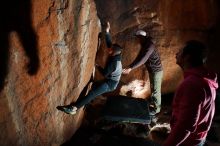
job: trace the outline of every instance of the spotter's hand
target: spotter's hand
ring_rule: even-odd
[[[130,68],[125,68],[127,69],[123,69],[122,73],[125,74],[129,74],[132,69]]]

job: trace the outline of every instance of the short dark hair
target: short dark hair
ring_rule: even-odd
[[[123,48],[119,45],[115,43],[116,44],[112,44],[112,48],[115,54],[116,53],[121,53],[122,49]]]
[[[206,59],[206,47],[202,42],[195,40],[189,40],[191,41],[187,41],[185,47],[183,49],[183,56],[188,55],[190,56],[190,60],[189,60],[192,66],[199,66],[203,64],[204,64],[204,60]]]

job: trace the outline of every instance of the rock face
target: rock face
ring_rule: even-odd
[[[211,68],[220,72],[219,61],[219,51],[218,46],[219,38],[219,15],[219,2],[216,0],[187,0],[183,1],[163,0],[113,0],[109,1],[97,0],[79,0],[75,1],[67,0],[16,0],[12,1],[8,0],[3,2],[0,11],[0,42],[1,46],[0,51],[0,129],[1,133],[0,138],[0,145],[9,146],[9,145],[36,146],[59,145],[68,140],[81,124],[83,117],[83,110],[79,111],[76,116],[70,116],[56,110],[56,106],[70,103],[71,102],[77,100],[78,96],[89,80],[92,72],[95,60],[102,65],[105,63],[106,55],[104,50],[105,46],[102,42],[97,54],[98,34],[101,30],[101,26],[99,22],[110,21],[111,25],[111,32],[113,35],[113,41],[118,43],[124,47],[123,54],[123,66],[125,67],[133,61],[139,50],[139,46],[132,36],[137,29],[144,29],[152,36],[161,56],[164,72],[163,86],[162,87],[163,93],[173,92],[181,80],[182,76],[179,68],[175,63],[175,54],[185,41],[191,39],[196,39],[204,41],[210,48],[208,63]],[[133,71],[127,76],[122,76],[122,84],[128,84],[136,79],[143,80],[148,84],[148,76],[144,66]],[[145,85],[144,91],[148,91],[140,98],[145,98],[149,93],[149,86]],[[143,81],[138,82],[138,84],[143,83]]]
[[[218,20],[219,16],[219,5],[217,1],[209,0],[208,1],[202,0],[196,0],[192,1],[188,0],[184,1],[160,0],[128,0],[130,1],[122,0],[118,1],[118,0],[107,1],[96,0],[98,14],[102,22],[108,20],[112,25],[113,40],[124,47],[123,54],[123,66],[126,67],[134,60],[137,55],[140,48],[136,40],[132,37],[136,30],[142,29],[148,32],[152,37],[160,54],[164,71],[164,75],[162,87],[162,92],[165,93],[173,92],[176,88],[182,78],[182,74],[180,68],[176,65],[175,54],[184,44],[188,40],[194,39],[203,41],[209,47],[209,54],[208,63],[211,68],[219,72],[219,65],[213,63],[220,59],[217,58],[219,52],[215,45],[217,41],[217,32],[219,24]],[[128,75],[122,75],[122,84],[133,84],[134,79],[143,80],[149,82],[148,75],[145,69],[145,65],[139,68],[134,70]],[[143,97],[149,96],[150,87],[149,83],[143,91],[147,91]],[[100,55],[101,57],[105,55]]]
[[[0,129],[1,133],[0,140],[0,145],[9,146],[23,145],[21,146],[59,145],[71,137],[80,124],[83,117],[83,111],[81,111],[75,116],[70,116],[60,112],[56,108],[56,106],[67,104],[76,100],[79,94],[90,78],[93,69],[97,45],[97,39],[100,29],[99,20],[96,13],[96,7],[94,1],[86,0],[79,0],[75,1],[65,0],[48,0],[44,1],[40,0],[17,0],[4,2],[4,7],[0,11],[0,19],[5,22],[0,24],[0,35],[1,49],[0,54],[1,71],[0,116]]]

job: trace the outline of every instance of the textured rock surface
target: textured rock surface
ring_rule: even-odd
[[[75,131],[79,126],[83,117],[83,111],[81,111],[75,116],[69,116],[56,110],[56,106],[70,103],[72,101],[76,100],[79,94],[90,78],[94,63],[97,45],[97,37],[100,30],[99,21],[96,12],[95,2],[88,0],[80,0],[76,1],[62,0],[37,0],[25,1],[15,0],[13,3],[5,2],[4,9],[0,11],[1,20],[6,21],[1,25],[1,51],[7,52],[8,58],[3,58],[1,53],[1,62],[8,62],[4,67],[1,63],[1,69],[7,70],[4,76],[1,76],[0,111],[0,129],[1,133],[0,140],[0,145],[5,146],[14,145],[30,146],[49,145],[59,145],[68,139]],[[26,66],[30,60],[31,73],[27,72]],[[9,43],[6,44],[5,40]]]
[[[109,1],[95,0],[97,5],[98,14],[102,22],[108,20],[112,25],[112,32],[114,35],[113,40],[124,47],[123,56],[123,66],[125,67],[131,63],[137,55],[140,47],[132,36],[137,29],[144,29],[152,36],[155,43],[161,56],[164,72],[164,76],[162,88],[162,92],[165,93],[173,92],[176,88],[182,78],[181,72],[180,68],[176,65],[175,54],[187,40],[194,39],[203,41],[210,48],[208,61],[211,68],[219,71],[219,65],[213,63],[220,60],[217,57],[219,53],[216,43],[218,39],[216,30],[218,30],[219,25],[218,20],[219,14],[217,1],[209,0],[193,0],[195,1],[187,0],[183,1],[163,0],[119,0],[121,1],[115,0]],[[127,76],[122,76],[122,82],[126,84],[131,83],[134,79],[144,80],[149,83],[148,76],[144,66],[134,70]],[[149,91],[149,84],[145,90]],[[145,97],[150,94],[146,93]]]
[[[105,63],[106,55],[104,52],[105,46],[103,43],[96,56],[98,31],[100,31],[99,18],[103,22],[109,20],[112,27],[113,41],[118,43],[124,47],[123,54],[123,65],[126,66],[131,63],[139,51],[139,47],[132,35],[138,29],[143,29],[148,31],[153,38],[160,53],[164,69],[164,77],[162,89],[164,93],[173,92],[181,79],[181,71],[175,63],[175,54],[185,41],[191,39],[198,39],[204,41],[209,46],[210,50],[208,63],[211,68],[220,72],[219,61],[219,51],[218,46],[220,30],[219,13],[219,2],[216,0],[187,0],[183,1],[167,0],[113,0],[109,1],[97,0],[79,0],[75,1],[67,0],[16,0],[12,1],[8,0],[0,3],[4,6],[0,9],[0,42],[1,46],[0,51],[0,129],[1,133],[0,138],[0,145],[8,146],[11,145],[34,146],[59,145],[71,137],[81,124],[84,114],[82,110],[75,116],[66,115],[56,110],[56,105],[68,104],[76,99],[90,78],[95,60],[103,66]],[[147,81],[144,91],[149,91],[147,72],[144,72],[144,66],[133,71],[127,76],[122,76],[122,84],[130,84],[135,79]],[[138,85],[143,83],[143,81],[137,81]],[[141,94],[141,98],[146,97]]]

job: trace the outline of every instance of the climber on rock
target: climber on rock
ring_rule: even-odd
[[[111,23],[107,22],[107,26],[105,30],[106,32],[105,36],[107,48],[108,54],[109,55],[107,63],[105,67],[103,68],[100,66],[96,64],[97,69],[101,72],[101,74],[105,77],[104,80],[94,82],[91,89],[88,94],[81,99],[76,101],[75,103],[65,106],[58,106],[57,108],[62,111],[68,114],[75,115],[78,109],[91,102],[96,97],[105,93],[108,92],[114,91],[117,87],[118,84],[121,77],[122,72],[121,55],[122,47],[117,44],[112,44],[110,32],[110,24]]]

